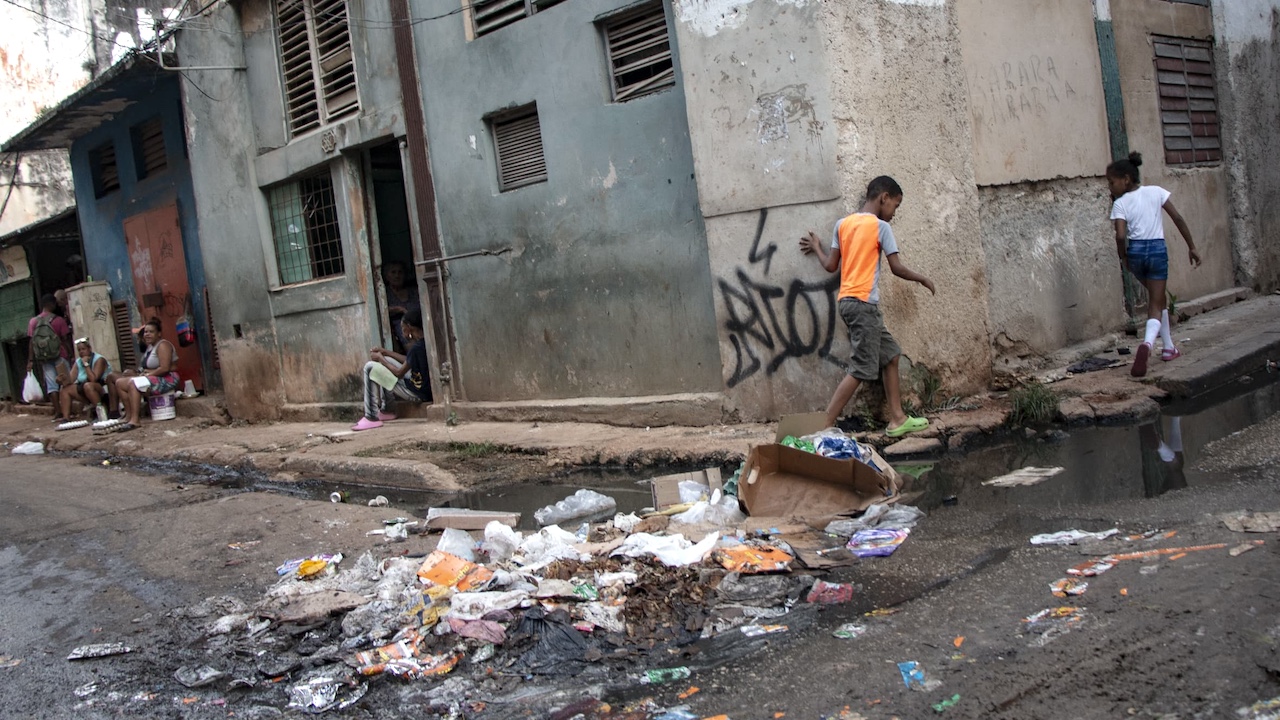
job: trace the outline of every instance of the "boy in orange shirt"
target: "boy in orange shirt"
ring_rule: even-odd
[[[827,409],[826,427],[834,427],[840,413],[863,381],[882,380],[885,392],[889,422],[886,434],[893,438],[928,428],[928,421],[923,418],[906,416],[901,405],[898,363],[901,349],[885,327],[879,307],[878,277],[881,253],[887,258],[890,269],[895,276],[919,283],[936,295],[933,282],[902,264],[890,223],[903,199],[903,192],[899,184],[887,175],[870,181],[861,211],[841,219],[837,224],[829,252],[822,240],[812,231],[799,241],[802,253],[816,255],[823,268],[829,272],[840,271],[841,281],[837,307],[849,331],[853,354],[846,375],[837,387]]]

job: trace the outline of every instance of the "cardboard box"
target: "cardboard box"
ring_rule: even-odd
[[[489,511],[460,508],[429,508],[426,519],[426,528],[431,529],[440,529],[451,528],[463,530],[482,530],[494,520],[510,527],[515,527],[519,522],[521,514],[517,512]]]
[[[723,488],[720,470],[717,466],[699,471],[662,476],[652,479],[651,483],[654,509],[661,510],[681,503],[679,492],[679,484],[686,480],[709,486],[711,491]]]
[[[891,466],[873,451],[872,460],[876,468],[853,459],[843,460],[827,458],[776,443],[758,446],[751,449],[739,483],[739,498],[749,514],[756,516],[807,517],[855,514],[874,504],[895,501],[901,484]],[[778,423],[776,437],[778,441],[789,435],[801,436],[824,430],[824,413],[785,416]]]

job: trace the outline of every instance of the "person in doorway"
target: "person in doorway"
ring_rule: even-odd
[[[1136,351],[1130,374],[1140,378],[1147,373],[1149,357],[1158,333],[1162,341],[1161,359],[1168,362],[1182,355],[1173,342],[1166,302],[1166,288],[1169,264],[1161,210],[1167,214],[1182,235],[1187,245],[1190,265],[1196,269],[1202,262],[1187,224],[1170,200],[1171,193],[1158,186],[1141,184],[1138,168],[1143,164],[1141,154],[1133,151],[1127,159],[1114,162],[1106,169],[1106,176],[1113,203],[1110,215],[1114,228],[1117,251],[1122,268],[1130,272],[1146,289],[1148,297],[1148,316],[1143,340]]]
[[[394,337],[393,343],[397,352],[406,353],[410,343],[405,336],[403,329],[403,318],[410,310],[421,310],[420,301],[416,284],[405,263],[392,261],[384,264],[383,268],[389,319]]]
[[[99,406],[106,394],[104,384],[111,371],[110,363],[101,355],[94,352],[89,338],[80,338],[75,341],[76,360],[71,372],[72,376],[71,381],[62,387],[60,394],[61,417],[68,421],[71,417],[72,400],[78,400],[86,404],[88,411],[92,417],[92,409]]]
[[[114,391],[114,395],[108,404],[113,411],[118,405],[123,404],[125,413],[123,430],[131,430],[141,425],[140,416],[143,400],[150,395],[160,395],[174,391],[180,383],[177,367],[177,352],[172,343],[162,337],[162,325],[158,318],[153,317],[141,328],[141,339],[145,349],[140,368],[136,371],[131,369],[108,376],[108,389]]]
[[[863,382],[880,379],[883,384],[887,406],[889,437],[896,437],[928,428],[928,422],[925,418],[907,416],[901,405],[899,367],[900,348],[885,326],[879,306],[879,275],[881,254],[886,257],[891,271],[895,276],[918,283],[936,295],[934,284],[927,278],[909,269],[903,263],[890,223],[904,198],[900,184],[888,176],[879,176],[869,183],[861,210],[843,218],[836,224],[829,252],[822,240],[812,231],[799,241],[802,253],[816,255],[823,269],[831,273],[839,271],[841,280],[838,298],[838,310],[848,329],[853,352],[846,376],[837,387],[827,408],[826,426],[834,427],[842,410]]]
[[[59,376],[63,374],[63,381],[69,374],[69,361],[72,356],[70,328],[65,319],[57,314],[57,301],[53,294],[45,294],[41,299],[41,312],[30,319],[28,329],[28,372],[34,372],[45,392],[45,399],[51,401],[61,389]],[[59,419],[55,407],[55,420]]]
[[[397,416],[387,411],[390,397],[417,402],[430,402],[432,398],[429,381],[429,365],[423,333],[421,311],[412,308],[403,317],[401,323],[409,344],[408,351],[403,355],[384,348],[373,348],[370,353],[370,360],[363,368],[364,416],[351,429],[358,431],[374,429],[382,426],[384,422],[394,420]]]

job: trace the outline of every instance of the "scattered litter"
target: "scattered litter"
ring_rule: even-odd
[[[88,697],[93,694],[98,690],[98,685],[96,681],[92,681],[74,689],[73,693],[78,698],[82,699]]]
[[[1097,532],[1080,531],[1075,529],[1046,534],[1036,535],[1030,538],[1030,544],[1035,545],[1074,545],[1086,540],[1093,540],[1098,541],[1107,539],[1119,533],[1118,527],[1103,531]]]
[[[690,688],[683,692],[677,695],[678,699],[685,700],[701,691],[697,686],[691,686]]]
[[[1169,557],[1169,561],[1175,561],[1187,556],[1187,552],[1180,552]]]
[[[788,570],[793,556],[772,545],[756,545],[742,544],[727,548],[716,549],[713,553],[713,558],[729,571],[747,574],[775,572],[784,572]]]
[[[246,541],[230,543],[227,547],[234,550],[243,550],[251,548],[258,545],[262,541],[256,540],[252,541]]]
[[[367,505],[370,507],[389,507],[389,499],[382,495],[379,495],[368,501]]]
[[[1159,565],[1142,566],[1139,571],[1141,575],[1148,575],[1155,574],[1159,569]]]
[[[1103,370],[1123,364],[1123,361],[1113,358],[1106,358],[1098,356],[1092,356],[1067,367],[1066,372],[1073,374],[1081,374]]]
[[[865,616],[870,617],[883,617],[898,613],[898,608],[878,608],[871,611],[864,613]]]
[[[432,584],[452,588],[463,592],[484,586],[493,576],[493,571],[448,553],[437,550],[430,554],[417,572],[418,577]]]
[[[950,708],[955,706],[961,699],[961,694],[955,694],[950,698],[942,701],[931,706],[934,711],[938,713],[941,713]]]
[[[467,562],[475,562],[476,543],[473,537],[466,531],[454,528],[445,528],[436,547],[437,550],[451,554],[458,557]]]
[[[293,685],[288,690],[290,701],[287,707],[300,709],[310,714],[315,714],[334,709],[343,709],[359,701],[365,694],[368,688],[367,684],[354,681],[344,670],[330,667],[313,671],[307,679]]]
[[[11,451],[12,454],[25,455],[39,455],[45,452],[43,443],[34,441],[27,441],[15,446]]]
[[[705,537],[700,543],[693,544],[686,540],[679,534],[664,536],[658,536],[645,533],[636,533],[631,535],[616,549],[611,554],[615,556],[622,555],[632,557],[652,555],[669,567],[685,566],[700,562],[711,552],[719,538],[719,533],[713,532]]]
[[[745,625],[740,628],[743,635],[750,637],[754,637],[785,632],[789,630],[788,625],[763,625],[754,624],[750,625]]]
[[[337,554],[320,554],[305,558],[301,558],[288,561],[277,567],[276,571],[279,576],[294,576],[305,579],[320,577],[326,575],[332,575],[336,570],[336,566],[344,557],[338,552]]]
[[[497,522],[510,527],[516,526],[519,522],[521,514],[513,512],[478,510],[459,508],[429,508],[426,517],[426,525],[428,529],[440,529],[448,527],[464,530],[483,530],[492,522]]]
[[[1064,471],[1064,467],[1052,467],[1046,468],[1026,467],[1008,474],[985,481],[981,484],[986,486],[1009,487],[1035,485]]]
[[[868,629],[865,625],[854,623],[845,623],[836,628],[833,632],[834,637],[842,639],[855,639],[865,635]]]
[[[1252,513],[1241,511],[1220,516],[1227,527],[1234,532],[1274,532],[1280,529],[1280,512],[1262,512]]]
[[[554,504],[540,509],[534,513],[535,519],[540,526],[544,526],[563,523],[567,521],[613,513],[618,505],[613,498],[583,487],[570,496]]]
[[[1237,715],[1244,720],[1280,720],[1280,697],[1269,700],[1259,701],[1248,707],[1242,707],[1237,710]]]
[[[1121,596],[1128,596],[1128,592],[1127,588],[1121,588],[1119,592]]]
[[[1023,619],[1024,631],[1038,636],[1030,645],[1034,646],[1042,646],[1067,633],[1082,622],[1084,613],[1084,608],[1064,606],[1045,609]]]
[[[15,658],[5,655],[0,655],[0,669],[7,669],[15,667],[23,663],[23,659],[19,658]]]
[[[847,548],[857,557],[882,557],[891,555],[905,540],[911,532],[907,529],[884,530],[878,529],[872,530],[861,530],[854,534],[847,544]]]
[[[836,520],[828,524],[824,530],[827,534],[849,537],[860,531],[873,529],[886,530],[912,529],[926,514],[915,507],[903,505],[891,505],[880,503],[871,506],[858,518]]]
[[[174,677],[178,682],[188,688],[197,688],[206,686],[216,682],[228,674],[207,665],[198,667],[181,667],[175,672]]]
[[[897,664],[906,687],[911,690],[922,691],[931,691],[941,686],[941,681],[927,678],[924,670],[917,661],[904,661]]]
[[[1099,560],[1083,562],[1067,570],[1068,574],[1073,576],[1092,577],[1100,575],[1115,566],[1116,562],[1112,557],[1105,557]]]
[[[1167,555],[1184,555],[1189,552],[1208,550],[1220,549],[1228,547],[1226,543],[1218,543],[1206,545],[1175,548],[1169,548],[1110,555],[1109,558],[1118,561],[1140,559],[1147,559]]]
[[[1250,543],[1244,543],[1230,549],[1228,553],[1231,557],[1236,557],[1257,547],[1257,545]]]
[[[962,646],[966,638],[963,636],[957,636],[953,642],[953,646],[958,649]]]
[[[1087,590],[1088,582],[1074,578],[1064,578],[1054,581],[1050,586],[1051,591],[1054,596],[1062,598],[1069,596],[1074,596],[1083,594]]]
[[[808,603],[829,604],[839,604],[851,601],[854,594],[854,585],[845,583],[834,583],[818,580],[814,584],[806,598]]]
[[[345,503],[349,497],[349,493],[344,491],[335,491],[330,493],[329,498],[332,503]]]
[[[686,666],[680,667],[648,670],[640,677],[640,684],[662,684],[682,680],[691,677],[692,671]]]
[[[128,647],[122,642],[83,645],[73,649],[66,659],[73,660],[89,659],[113,656],[132,652],[132,648]]]

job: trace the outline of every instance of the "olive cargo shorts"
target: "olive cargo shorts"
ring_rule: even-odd
[[[878,305],[847,297],[838,300],[838,310],[848,329],[852,349],[851,360],[846,371],[850,376],[863,381],[880,380],[881,369],[901,353],[899,345],[886,328]]]

